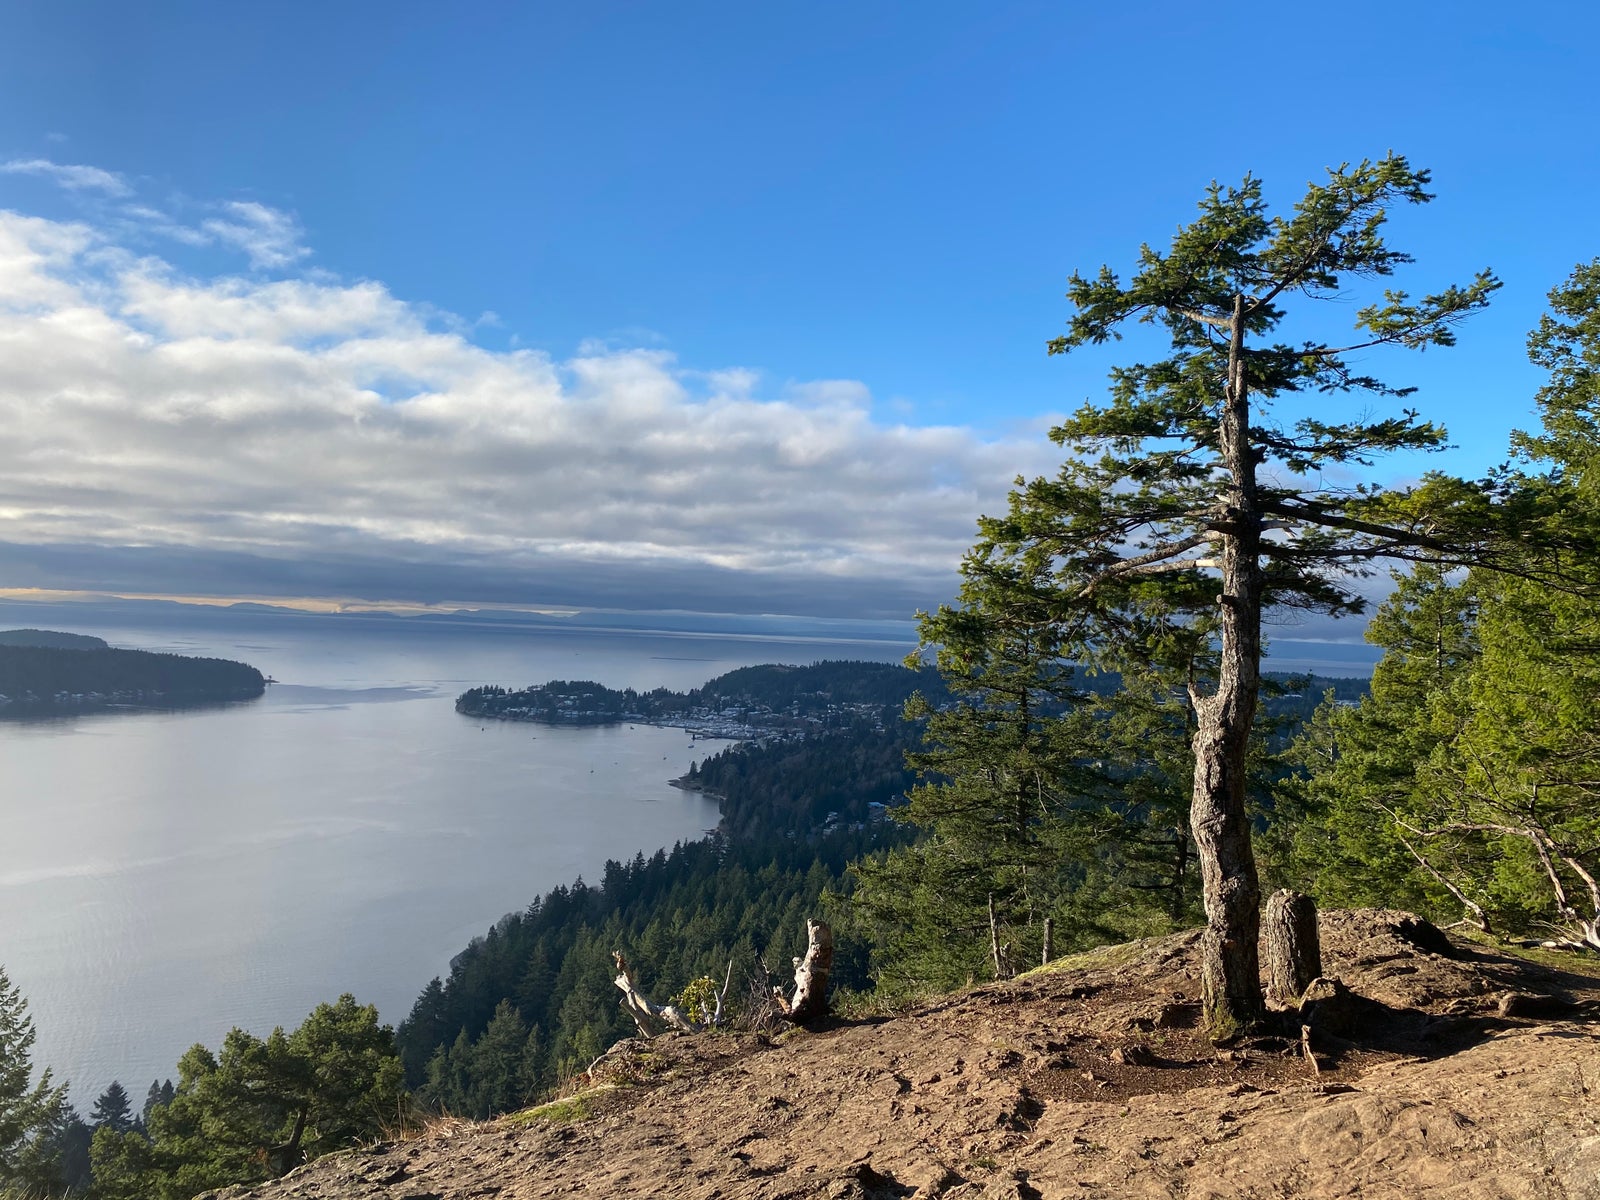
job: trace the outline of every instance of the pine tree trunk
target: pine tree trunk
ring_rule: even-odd
[[[1246,757],[1259,689],[1262,576],[1260,561],[1262,521],[1256,490],[1254,453],[1249,432],[1249,407],[1243,355],[1243,296],[1238,296],[1233,313],[1226,400],[1220,426],[1220,447],[1224,464],[1232,479],[1227,510],[1214,522],[1222,547],[1221,654],[1216,692],[1208,697],[1194,696],[1197,719],[1191,822],[1200,861],[1207,926],[1202,941],[1202,1001],[1208,1031],[1215,1042],[1230,1041],[1260,1024],[1265,1013],[1261,995],[1258,949],[1260,895],[1246,810]]]
[[[1281,1005],[1297,1003],[1311,983],[1322,974],[1316,903],[1312,897],[1283,888],[1271,897],[1267,905],[1262,938],[1263,952],[1267,963],[1268,1000]]]

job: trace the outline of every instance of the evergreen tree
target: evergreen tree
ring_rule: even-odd
[[[1375,669],[1370,693],[1354,708],[1328,704],[1292,752],[1307,775],[1305,809],[1292,834],[1298,885],[1307,887],[1325,904],[1399,906],[1435,913],[1449,910],[1450,892],[1444,881],[1422,868],[1411,843],[1393,822],[1423,821],[1427,802],[1417,788],[1418,770],[1464,720],[1462,680],[1477,660],[1478,587],[1434,567],[1424,566],[1396,579],[1396,589],[1368,624],[1366,640],[1384,648],[1384,656]],[[1464,859],[1457,864],[1463,874],[1479,869]]]
[[[1406,395],[1358,368],[1351,355],[1386,346],[1420,349],[1453,344],[1455,324],[1485,305],[1498,283],[1490,273],[1417,300],[1392,289],[1358,311],[1351,339],[1282,340],[1277,330],[1314,328],[1301,302],[1335,299],[1352,282],[1388,277],[1410,257],[1386,246],[1382,235],[1390,205],[1427,202],[1429,175],[1392,156],[1330,171],[1325,184],[1312,184],[1289,217],[1269,217],[1259,180],[1209,188],[1196,221],[1178,230],[1166,254],[1145,246],[1126,285],[1108,268],[1069,283],[1075,315],[1049,349],[1055,354],[1113,339],[1127,322],[1158,325],[1171,348],[1167,358],[1113,369],[1108,402],[1083,408],[1051,433],[1070,453],[1058,476],[1019,487],[1004,518],[982,520],[976,557],[991,563],[1019,562],[1022,579],[1047,570],[1055,578],[1057,617],[1108,664],[1173,661],[1175,647],[1214,644],[1217,669],[1187,680],[1196,719],[1190,824],[1199,854],[1207,925],[1202,945],[1202,991],[1208,1029],[1219,1040],[1251,1027],[1263,1017],[1257,951],[1260,894],[1247,805],[1247,762],[1261,687],[1262,613],[1275,606],[1338,614],[1362,608],[1343,580],[1381,558],[1489,562],[1499,548],[1487,491],[1439,476],[1399,494],[1329,485],[1328,480],[1386,450],[1438,450],[1445,432],[1407,408],[1385,417],[1333,424],[1319,413],[1285,421],[1273,407],[1296,393]]]
[[[1557,930],[1562,938],[1600,951],[1600,744],[1592,720],[1600,695],[1600,604],[1493,574],[1454,583],[1430,571],[1404,581],[1373,623],[1369,636],[1388,651],[1374,676],[1373,694],[1358,707],[1329,713],[1332,753],[1324,755],[1310,781],[1315,816],[1299,833],[1300,857],[1322,892],[1338,900],[1408,904],[1426,911],[1465,916],[1487,931]]]
[[[529,1031],[516,1007],[508,1000],[501,1000],[493,1017],[473,1049],[472,1066],[475,1088],[473,1109],[476,1114],[485,1117],[512,1111],[523,1106],[530,1095],[525,1059],[529,1038]]]
[[[517,1090],[523,1100],[530,1102],[537,1098],[544,1086],[546,1067],[543,1035],[536,1024],[529,1029],[522,1048],[521,1057],[516,1083]]]
[[[474,1064],[471,1041],[463,1027],[451,1044],[438,1044],[427,1062],[424,1079],[419,1089],[419,1099],[433,1110],[452,1115],[475,1116],[476,1091],[473,1074]]]
[[[58,1168],[51,1135],[62,1124],[67,1107],[64,1087],[53,1086],[50,1069],[43,1069],[34,1082],[31,1051],[37,1036],[24,997],[0,966],[0,1185],[48,1189],[57,1183]]]
[[[91,1112],[91,1122],[95,1128],[107,1127],[118,1133],[125,1133],[132,1129],[135,1123],[130,1100],[126,1091],[118,1081],[113,1080],[95,1102]]]
[[[80,1195],[89,1191],[92,1184],[90,1149],[93,1131],[63,1095],[55,1111],[38,1136],[38,1158],[52,1181],[46,1190],[52,1194]]]
[[[1461,912],[1486,929],[1554,929],[1574,944],[1600,949],[1600,751],[1592,717],[1600,698],[1600,565],[1592,555],[1575,555],[1562,564],[1564,591],[1534,583],[1532,569],[1517,574],[1476,570],[1457,578],[1436,567],[1421,567],[1403,581],[1369,628],[1368,638],[1386,649],[1369,697],[1356,708],[1330,711],[1300,748],[1309,772],[1313,817],[1299,836],[1301,861],[1321,869],[1329,892],[1340,885],[1363,899],[1377,893],[1419,901],[1418,907]],[[1502,475],[1525,521],[1571,534],[1600,525],[1595,465],[1600,442],[1600,264],[1581,265],[1551,296],[1552,310],[1530,337],[1530,356],[1551,374],[1538,396],[1543,432],[1513,438],[1521,457],[1544,470]]]
[[[144,1128],[148,1128],[151,1114],[155,1108],[168,1104],[172,1101],[175,1091],[173,1082],[169,1079],[164,1081],[154,1080],[150,1086],[140,1112],[139,1125]]]
[[[401,1111],[401,1069],[390,1028],[378,1024],[376,1010],[345,995],[334,1004],[320,1004],[292,1034],[277,1028],[264,1040],[239,1029],[231,1030],[217,1054],[198,1044],[183,1055],[171,1101],[150,1107],[148,1140],[137,1132],[119,1134],[107,1127],[96,1131],[91,1151],[97,1188],[108,1200],[184,1200],[204,1190],[278,1176],[309,1159],[378,1134]]]
[[[1069,862],[1083,858],[1086,830],[1100,807],[1081,803],[1103,785],[1101,773],[1082,765],[1099,740],[1082,693],[1077,688],[1062,630],[1046,618],[1048,580],[1021,576],[1014,563],[991,564],[969,560],[964,566],[963,607],[922,616],[921,641],[931,649],[955,703],[937,712],[919,695],[907,705],[906,716],[926,723],[925,748],[908,756],[923,780],[893,817],[931,832],[925,841],[852,865],[857,884],[852,903],[879,943],[875,971],[881,987],[908,992],[953,986],[974,976],[1005,977],[1039,961],[1044,925],[1069,887],[1063,876]]]

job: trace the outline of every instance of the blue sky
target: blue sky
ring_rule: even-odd
[[[1392,238],[1419,259],[1402,283],[1429,289],[1492,265],[1507,286],[1452,351],[1377,363],[1449,426],[1461,449],[1445,466],[1472,475],[1498,461],[1538,382],[1521,349],[1548,288],[1599,250],[1592,58],[1600,17],[1581,4],[1045,5],[1041,4],[33,5],[12,10],[0,61],[0,208],[30,219],[22,259],[67,228],[86,232],[49,265],[57,321],[102,304],[110,322],[36,355],[77,399],[51,416],[81,432],[29,442],[27,478],[0,490],[0,563],[15,586],[454,601],[889,614],[940,599],[978,511],[997,509],[1012,474],[1049,469],[1048,419],[1097,394],[1112,352],[1048,360],[1042,347],[1066,319],[1065,277],[1165,240],[1209,181],[1256,172],[1283,206],[1327,165],[1396,150],[1435,171],[1436,203],[1397,215]],[[360,443],[338,443],[328,414],[360,393],[441,397],[417,422]],[[147,337],[181,379],[142,359],[86,384],[131,338]],[[8,385],[37,409],[52,385],[33,378]],[[528,410],[517,389],[544,390],[559,417]],[[409,494],[379,485],[386,474],[420,481]],[[95,168],[107,177],[69,176],[36,164]],[[180,413],[172,396],[214,388]]]

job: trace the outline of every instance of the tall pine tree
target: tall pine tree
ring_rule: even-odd
[[[36,1033],[20,989],[10,981],[4,969],[0,967],[0,1185],[12,1185],[24,1188],[48,1188],[57,1183],[50,1136],[67,1110],[64,1088],[54,1086],[48,1068],[34,1081],[31,1053]]]
[[[960,607],[922,616],[922,643],[932,648],[955,703],[939,711],[918,695],[907,707],[908,718],[926,721],[925,749],[908,756],[923,778],[904,806],[892,810],[896,820],[924,827],[931,836],[915,845],[856,863],[853,907],[876,934],[875,972],[881,988],[909,992],[955,985],[972,976],[1005,977],[1038,961],[1045,922],[1067,890],[1062,875],[1084,838],[1087,810],[1077,803],[1094,792],[1101,773],[1083,764],[1096,742],[1091,719],[1060,630],[1046,618],[1048,579],[1025,579],[1001,563],[992,571],[967,563]]]
[[[1355,312],[1355,333],[1344,340],[1316,335],[1315,309],[1363,281],[1382,280],[1411,260],[1382,236],[1391,206],[1428,202],[1429,175],[1395,155],[1329,171],[1326,183],[1312,184],[1289,216],[1269,216],[1259,180],[1209,188],[1195,221],[1179,229],[1166,253],[1145,245],[1127,283],[1109,268],[1071,279],[1068,295],[1076,310],[1052,354],[1117,338],[1128,323],[1157,325],[1170,347],[1164,358],[1113,369],[1108,401],[1084,406],[1051,434],[1070,454],[1058,475],[1019,486],[1004,518],[982,520],[975,556],[988,563],[1016,560],[1025,579],[1047,569],[1054,576],[1058,620],[1112,663],[1171,660],[1174,648],[1202,637],[1217,649],[1216,670],[1187,680],[1196,719],[1190,823],[1198,850],[1207,923],[1202,945],[1204,1014],[1213,1037],[1224,1040],[1256,1025],[1263,1016],[1257,951],[1260,894],[1246,803],[1246,762],[1259,696],[1263,612],[1279,607],[1329,613],[1358,611],[1363,604],[1344,582],[1376,559],[1424,557],[1470,563],[1494,556],[1492,509],[1484,489],[1439,476],[1400,494],[1334,484],[1383,451],[1439,449],[1446,433],[1404,406],[1387,416],[1336,422],[1325,419],[1330,400],[1282,417],[1274,409],[1297,394],[1403,397],[1408,393],[1366,373],[1356,358],[1383,347],[1420,349],[1452,345],[1456,323],[1484,306],[1499,283],[1490,273],[1420,298],[1389,289]]]

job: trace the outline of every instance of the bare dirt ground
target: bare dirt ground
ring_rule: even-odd
[[[1340,978],[1360,999],[1343,1036],[1314,1031],[1309,1059],[1298,1037],[1261,1039],[1219,1052],[1198,1031],[1196,934],[1107,949],[1006,983],[978,987],[889,1020],[824,1023],[775,1038],[713,1034],[625,1042],[595,1068],[592,1089],[573,1100],[486,1124],[445,1124],[416,1139],[323,1159],[269,1185],[216,1193],[213,1200],[524,1200],[555,1196],[876,1200],[904,1197],[1005,1198],[1405,1197],[1600,1200],[1600,964],[1574,956],[1572,965],[1543,965],[1456,941],[1402,913],[1368,910],[1322,915],[1324,973]]]

